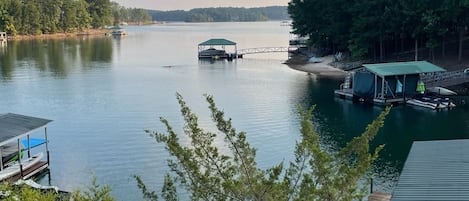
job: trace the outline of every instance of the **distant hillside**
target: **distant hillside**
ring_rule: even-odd
[[[197,22],[217,22],[240,21],[256,21],[279,20],[284,20],[289,19],[289,17],[286,6],[270,6],[272,7],[250,8],[236,8],[230,7],[208,8],[198,8],[187,11],[182,10],[164,11],[151,10],[147,10],[150,15],[154,21],[174,21]]]

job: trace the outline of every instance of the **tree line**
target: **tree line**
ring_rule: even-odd
[[[0,3],[0,30],[5,31],[12,35],[26,35],[51,34],[61,32],[75,32],[90,28],[101,28],[108,25],[117,24],[123,21],[131,21],[142,22],[150,20],[149,14],[142,9],[123,8],[116,3],[112,3],[108,0],[30,0],[26,1],[18,0],[2,0]]]
[[[435,48],[440,47],[442,58],[446,53],[446,45],[450,42],[457,42],[458,58],[461,62],[463,42],[466,37],[469,23],[469,0],[386,0],[364,1],[330,0],[317,0],[313,1],[293,0],[288,4],[288,11],[293,21],[293,32],[302,36],[309,36],[310,43],[316,47],[327,52],[346,51],[356,58],[377,58],[381,60],[396,53],[408,51],[413,51],[417,61],[419,48],[428,48],[429,58],[435,58]]]
[[[270,6],[272,7],[252,8],[238,8],[230,7],[208,8],[198,8],[192,9],[188,11],[180,10],[166,11],[148,10],[153,20],[160,21],[174,21],[197,22],[218,22],[241,21],[256,21],[279,20],[289,19],[286,6]]]

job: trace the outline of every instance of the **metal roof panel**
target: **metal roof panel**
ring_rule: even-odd
[[[447,70],[426,61],[413,61],[411,62],[398,62],[390,63],[368,64],[363,64],[364,67],[369,71],[380,76],[406,75],[411,74],[429,73],[434,72],[442,72]]]
[[[0,115],[0,145],[5,144],[5,143],[14,139],[20,138],[29,133],[39,128],[46,126],[51,120],[34,117],[16,114],[10,113]]]
[[[210,39],[206,41],[199,44],[199,46],[205,46],[222,45],[236,45],[236,43],[232,41],[225,39]]]
[[[396,187],[393,192],[391,200],[396,201],[407,200],[405,201],[420,200],[469,200],[469,153],[469,139],[462,140],[423,141],[414,142],[400,176]]]

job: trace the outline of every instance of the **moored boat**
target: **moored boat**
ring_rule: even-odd
[[[447,109],[457,106],[450,100],[452,99],[442,97],[425,95],[418,95],[406,101],[406,103],[411,105],[423,107],[436,110],[441,109]]]
[[[113,30],[111,33],[112,36],[126,36],[128,35],[126,31],[122,29],[118,29],[120,30]]]
[[[47,134],[47,125],[51,120],[28,116],[10,113],[0,115],[0,147],[4,147],[9,149],[0,149],[1,151],[11,149],[10,154],[7,155],[12,155],[14,159],[7,160],[2,157],[0,160],[0,181],[15,181],[19,179],[27,179],[45,170],[49,167],[49,154]],[[31,134],[40,129],[44,129],[44,139],[31,138]],[[45,143],[45,152],[39,152],[31,149],[41,145]]]
[[[43,153],[41,152],[37,154],[20,162],[16,161],[8,165],[1,171],[0,172],[0,181],[2,181],[19,174],[21,173],[21,171],[25,170],[40,162],[43,157]]]
[[[226,57],[226,52],[225,50],[221,50],[213,48],[208,48],[210,49],[203,50],[199,52],[199,58],[222,58]]]
[[[457,93],[448,89],[447,89],[443,87],[429,87],[431,88],[426,88],[427,92],[445,96],[457,95]]]

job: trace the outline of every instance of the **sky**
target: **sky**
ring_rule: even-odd
[[[220,7],[256,7],[275,6],[279,5],[282,6],[286,6],[290,0],[110,0],[116,2],[125,7],[138,8],[152,9],[157,10],[189,10],[193,8]]]

